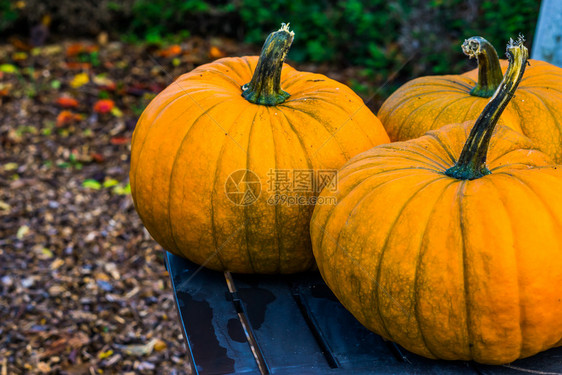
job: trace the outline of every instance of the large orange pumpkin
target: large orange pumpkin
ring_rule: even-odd
[[[268,36],[258,62],[258,57],[226,58],[202,66],[180,77],[153,100],[139,119],[132,141],[130,178],[132,194],[138,214],[153,237],[167,250],[213,269],[249,273],[289,273],[310,269],[314,265],[308,227],[314,201],[310,199],[318,195],[314,182],[318,175],[338,168],[351,157],[380,143],[388,142],[388,137],[379,121],[349,88],[322,75],[297,71],[283,62],[294,36],[286,26]],[[283,194],[305,198],[300,200],[283,200]]]
[[[501,125],[491,139],[492,131],[523,73],[527,51],[520,43],[509,45],[509,58],[514,60],[498,90],[472,128],[472,123],[442,127],[418,139],[378,146],[353,158],[339,171],[337,192],[323,191],[320,197],[337,199],[337,205],[316,206],[311,223],[311,231],[314,253],[323,278],[346,308],[366,327],[414,352],[427,357],[454,360],[471,360],[492,364],[506,363],[562,344],[562,172],[553,165],[548,155],[532,149],[531,139]]]
[[[502,69],[507,68],[507,60],[500,61],[494,47],[482,37],[472,37],[464,42],[463,51],[471,57],[477,57],[479,68],[461,75],[429,76],[415,79],[402,86],[385,101],[378,112],[378,116],[393,142],[417,138],[429,130],[441,128],[443,125],[476,119],[502,80]],[[558,162],[562,164],[562,69],[545,62],[529,59],[530,64],[525,73],[515,97],[508,105],[499,123],[508,126],[530,137],[539,149],[553,157]]]

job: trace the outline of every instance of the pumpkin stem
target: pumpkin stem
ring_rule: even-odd
[[[495,127],[502,113],[513,96],[522,77],[527,63],[528,53],[527,49],[523,44],[525,40],[521,35],[517,41],[510,40],[506,52],[509,61],[509,65],[505,74],[499,86],[494,95],[487,104],[473,126],[458,160],[454,166],[444,172],[448,176],[464,180],[472,180],[482,177],[491,173],[486,165],[486,158],[491,137]]]
[[[250,82],[242,86],[242,96],[251,103],[266,105],[276,105],[284,102],[290,95],[290,94],[281,89],[280,84],[282,67],[286,56],[292,43],[294,36],[294,32],[289,30],[289,24],[283,23],[278,31],[271,33],[267,38],[262,49],[256,69]]]
[[[462,46],[463,52],[471,58],[476,57],[478,62],[478,81],[475,87],[470,92],[471,95],[480,97],[489,98],[495,93],[502,80],[502,73],[499,59],[496,51],[492,45],[485,39],[479,36],[475,36],[465,40]]]

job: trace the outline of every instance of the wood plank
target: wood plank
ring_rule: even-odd
[[[319,329],[343,370],[359,372],[368,371],[379,373],[392,373],[405,374],[414,373],[465,374],[473,374],[477,372],[469,363],[458,361],[439,361],[427,359],[409,352],[400,347],[385,341],[379,336],[371,332],[361,325],[341,304],[321,279],[310,279],[306,282],[299,283],[296,287],[303,301],[313,315]]]
[[[288,374],[293,373],[306,373],[323,374],[330,371],[330,367],[308,326],[293,296],[284,276],[267,276],[233,275],[234,280],[238,294],[245,307],[250,322],[272,373]]]
[[[168,267],[172,284],[188,350],[188,359],[195,363],[196,373],[203,374],[229,374],[233,373],[258,374],[260,373],[234,306],[228,298],[229,294],[224,277],[222,273],[201,268],[193,263],[166,252]]]

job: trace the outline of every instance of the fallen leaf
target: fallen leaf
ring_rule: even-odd
[[[176,45],[172,45],[165,49],[158,51],[158,55],[162,57],[172,57],[181,54],[182,50],[181,46],[174,44]]]
[[[121,118],[123,115],[122,111],[117,107],[113,107],[111,110],[111,114],[118,118]]]
[[[91,67],[91,63],[85,62],[66,62],[65,65],[67,69],[72,70],[89,70]]]
[[[98,163],[100,163],[104,162],[105,158],[99,153],[91,153],[90,155],[92,159],[93,160]]]
[[[27,225],[22,225],[24,226],[20,226],[17,232],[16,237],[20,240],[28,234],[30,229]]]
[[[3,201],[0,201],[0,211],[10,211],[11,207],[9,204]]]
[[[128,144],[129,142],[129,138],[125,137],[121,137],[117,136],[118,137],[112,137],[110,141],[112,145],[119,145]]]
[[[130,184],[128,184],[125,186],[124,187],[119,185],[114,187],[113,189],[113,193],[117,195],[127,195],[131,194],[131,191]]]
[[[6,73],[12,74],[18,72],[18,68],[15,66],[11,64],[1,64],[0,67],[0,71]]]
[[[51,270],[55,270],[59,268],[66,263],[65,262],[63,259],[59,258],[57,259],[51,263],[50,268]]]
[[[225,53],[215,46],[212,46],[209,51],[209,56],[214,59],[221,58],[225,56]]]
[[[16,61],[23,61],[27,59],[28,58],[28,54],[25,52],[16,52],[12,54],[12,59]]]
[[[100,359],[104,359],[109,357],[113,355],[114,351],[110,349],[104,352],[100,352],[98,355],[99,360]]]
[[[70,83],[71,87],[76,88],[78,88],[90,82],[88,73],[80,73],[76,75],[75,75],[71,82]]]
[[[83,118],[82,115],[74,113],[74,112],[67,110],[62,110],[57,117],[56,122],[56,126],[59,127],[72,123],[72,122],[81,120]]]
[[[13,162],[9,162],[9,163],[4,164],[3,168],[5,171],[9,171],[16,170],[18,168],[18,164]]]
[[[106,179],[103,183],[103,187],[105,188],[109,188],[115,186],[119,184],[119,181],[118,181],[114,179]]]
[[[63,108],[76,108],[79,104],[77,100],[73,98],[66,96],[62,96],[57,99],[56,104]]]
[[[115,90],[116,86],[115,82],[109,78],[105,75],[99,74],[101,75],[96,75],[92,80],[94,84],[95,84],[100,87],[99,88],[103,90],[107,90],[111,91]]]
[[[113,101],[109,99],[102,99],[97,101],[94,105],[93,110],[98,113],[102,114],[106,114],[110,112],[111,112],[115,105]]]
[[[91,189],[98,190],[100,189],[102,185],[97,180],[91,179],[87,179],[83,181],[82,185],[83,187]]]
[[[167,344],[163,340],[157,339],[157,340],[154,345],[154,350],[157,351],[161,351],[166,349],[167,348]]]
[[[147,344],[141,345],[120,345],[116,344],[115,347],[120,350],[125,354],[132,356],[140,357],[151,354],[158,339],[151,339]]]

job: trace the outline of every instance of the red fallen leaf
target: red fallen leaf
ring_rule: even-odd
[[[79,43],[73,43],[66,48],[66,56],[68,57],[72,57],[77,55],[85,51],[85,47],[83,44]]]
[[[112,100],[108,99],[102,99],[97,101],[94,105],[94,111],[101,114],[106,114],[110,112],[114,107],[114,103]]]
[[[225,53],[215,46],[212,46],[209,51],[209,56],[214,59],[221,58],[225,56]]]
[[[119,145],[128,144],[130,140],[126,137],[122,137],[116,136],[118,137],[112,137],[110,141],[112,145]]]
[[[90,155],[92,159],[93,160],[98,163],[101,163],[105,161],[105,159],[101,154],[97,153],[91,153]]]
[[[91,68],[91,64],[90,63],[82,62],[67,62],[64,64],[67,69],[72,70],[88,70]]]
[[[56,102],[57,104],[58,105],[63,108],[76,108],[78,105],[79,104],[77,100],[73,98],[65,96],[62,96],[58,98]]]
[[[169,46],[169,47],[163,50],[158,51],[157,54],[162,57],[172,57],[181,54],[182,50],[181,46],[180,46],[176,44],[176,45]]]
[[[79,114],[73,113],[72,111],[66,110],[62,110],[57,117],[56,122],[56,126],[59,127],[69,124],[75,121],[83,120],[83,116]]]

